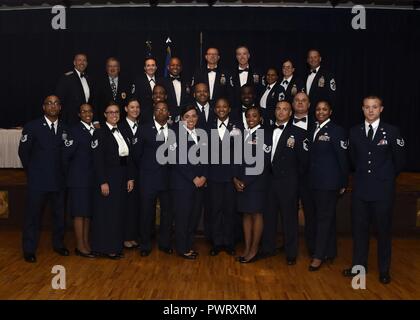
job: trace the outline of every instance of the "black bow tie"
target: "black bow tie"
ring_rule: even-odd
[[[150,82],[154,82],[156,81],[152,78],[148,81]]]
[[[180,76],[175,76],[171,75],[170,77],[172,81],[176,80],[180,81]]]
[[[207,68],[207,73],[214,72],[218,71],[217,70],[217,68]]]
[[[289,82],[286,80],[285,79],[282,83],[282,84],[287,85],[288,85]]]
[[[112,133],[116,132],[114,131],[119,132],[118,128],[117,127],[113,127],[111,130]]]
[[[310,73],[312,73],[316,74],[317,72],[317,70],[315,69],[311,70]]]
[[[134,123],[133,127],[131,128],[135,129],[138,125],[137,123]]]
[[[301,118],[299,119],[300,118],[295,118],[293,119],[294,123],[297,123],[301,121],[306,123],[307,119],[306,121],[306,117]]]
[[[284,128],[284,124],[280,125],[277,125],[276,123],[275,127],[280,129],[281,130],[285,129]]]
[[[85,74],[84,73],[80,73],[80,78],[86,77],[85,76]]]
[[[227,128],[226,124],[223,122],[219,125],[219,129],[220,128],[223,126],[225,126]]]
[[[246,69],[238,69],[239,74],[241,74],[243,72],[249,72],[249,68],[244,68]]]
[[[94,127],[90,127],[89,130],[89,132],[95,129]]]

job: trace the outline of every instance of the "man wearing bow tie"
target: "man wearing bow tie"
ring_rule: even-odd
[[[158,80],[156,75],[157,67],[156,60],[152,57],[147,57],[144,63],[144,73],[136,77],[131,89],[133,97],[140,101],[142,106],[142,115],[140,119],[140,123],[145,123],[151,121],[153,116],[153,99],[152,101],[153,90]]]
[[[229,83],[231,87],[230,93],[231,99],[231,103],[233,106],[237,106],[240,100],[241,89],[245,84],[249,85],[253,85],[255,88],[256,95],[259,96],[259,93],[263,90],[262,81],[262,75],[257,69],[250,65],[249,61],[250,57],[249,49],[245,46],[238,46],[235,52],[236,53],[237,67],[233,70],[229,79]]]
[[[301,92],[305,90],[302,80],[298,78],[294,75],[295,70],[292,60],[288,59],[283,62],[282,66],[282,70],[283,78],[279,82],[283,89],[284,89],[283,94],[283,100],[288,101],[292,105],[294,97],[298,92]]]
[[[367,96],[363,101],[362,108],[365,119],[364,123],[352,128],[349,137],[349,153],[355,169],[353,177],[352,206],[352,219],[353,251],[352,266],[360,265],[365,267],[367,273],[369,246],[369,225],[372,220],[376,223],[378,254],[379,278],[380,283],[387,284],[392,280],[390,276],[392,239],[392,217],[395,192],[395,179],[402,170],[405,162],[405,141],[401,136],[398,128],[383,122],[380,117],[384,108],[380,96]],[[353,277],[358,273],[349,268],[342,271],[344,276]]]
[[[207,49],[205,56],[206,65],[202,68],[197,70],[196,71],[192,80],[191,87],[198,83],[205,83],[209,88],[209,95],[210,103],[213,105],[218,98],[226,96],[227,93],[226,90],[228,83],[229,78],[225,70],[223,70],[219,64],[220,57],[218,48],[211,47]]]
[[[248,126],[246,120],[245,113],[247,109],[248,108],[255,105],[256,96],[255,93],[255,88],[253,85],[245,84],[242,88],[241,86],[240,95],[240,99],[239,104],[235,109],[235,110],[231,112],[232,119],[239,122],[243,124],[243,128],[248,128]]]
[[[120,63],[115,57],[111,57],[106,60],[106,74],[95,82],[97,85],[95,99],[95,105],[97,110],[97,114],[103,124],[105,123],[104,112],[107,105],[111,100],[115,102],[121,107],[121,111],[126,104],[127,99],[130,93],[130,89],[129,82],[125,76],[121,76],[120,71]],[[125,114],[121,114],[121,118],[123,118]]]
[[[88,64],[87,55],[83,53],[79,53],[74,56],[73,65],[74,63],[74,69],[64,74],[59,80],[56,88],[56,92],[62,103],[62,119],[66,124],[72,125],[79,122],[79,116],[78,118],[79,109],[82,104],[88,103],[90,104],[93,100],[94,95],[93,92],[94,90],[90,79],[86,73],[86,71]],[[97,122],[97,119],[93,120]]]
[[[190,87],[188,83],[182,79],[181,75],[182,69],[182,65],[181,60],[177,57],[171,57],[168,67],[168,77],[161,80],[161,83],[165,88],[167,95],[167,101],[169,108],[171,119],[176,122],[179,118],[181,108],[187,106],[191,101],[191,96]]]
[[[305,91],[309,97],[312,105],[315,106],[322,100],[329,102],[334,109],[336,106],[336,81],[334,75],[328,70],[321,66],[322,57],[317,49],[312,49],[308,51],[307,59],[307,63],[309,67],[309,72],[306,78]]]
[[[305,237],[307,249],[310,257],[312,256],[315,250],[315,226],[316,228],[314,210],[312,202],[307,169],[305,171],[300,173],[299,180],[299,199],[300,199],[304,210],[305,220]],[[308,150],[310,137],[308,133],[313,132],[315,124],[314,118],[308,114],[310,103],[309,98],[305,92],[300,92],[295,95],[293,103],[294,116],[292,121],[294,126],[298,127],[306,131],[305,144],[305,148]]]
[[[275,113],[275,125],[271,128],[272,139],[270,181],[270,190],[267,196],[268,207],[264,214],[264,226],[261,252],[261,256],[270,256],[274,255],[276,251],[278,216],[279,210],[281,213],[284,238],[284,246],[286,254],[286,261],[288,265],[295,265],[298,251],[298,218],[297,209],[298,198],[299,176],[303,174],[307,166],[308,158],[308,151],[304,146],[303,142],[306,136],[306,132],[302,129],[293,125],[292,108],[289,102],[285,101],[281,101],[276,104]]]

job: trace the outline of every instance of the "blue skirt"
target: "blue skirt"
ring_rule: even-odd
[[[93,204],[93,188],[69,188],[69,210],[72,217],[84,217],[89,218],[92,216]]]
[[[237,211],[244,213],[262,213],[265,207],[266,193],[262,191],[246,191],[246,189],[242,192],[236,192],[237,198]]]

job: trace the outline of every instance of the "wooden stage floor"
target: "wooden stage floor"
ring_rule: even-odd
[[[138,299],[153,300],[157,299],[190,300],[212,299],[257,300],[313,300],[360,299],[364,300],[385,299],[420,299],[420,237],[394,238],[393,249],[392,282],[388,285],[379,284],[376,261],[376,241],[372,241],[369,268],[365,290],[354,290],[351,286],[351,279],[342,277],[341,270],[350,265],[351,249],[351,239],[347,237],[339,237],[339,256],[333,264],[323,266],[319,272],[307,272],[309,262],[302,245],[299,259],[295,266],[286,266],[284,254],[249,264],[239,264],[234,258],[223,253],[212,258],[208,254],[209,247],[203,239],[197,239],[197,248],[200,254],[196,261],[185,260],[174,255],[168,256],[155,249],[149,257],[140,257],[137,251],[126,251],[123,259],[116,261],[101,258],[87,259],[76,256],[62,257],[54,253],[50,246],[50,233],[43,232],[37,256],[38,260],[37,264],[30,264],[23,261],[20,247],[21,241],[20,232],[16,230],[2,229],[0,233],[0,299]],[[54,290],[51,286],[53,275],[50,271],[54,265],[63,265],[66,270],[66,290]],[[69,249],[74,247],[74,234],[68,233],[66,237]]]

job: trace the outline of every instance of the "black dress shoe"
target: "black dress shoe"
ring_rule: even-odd
[[[60,248],[54,248],[54,251],[60,255],[63,256],[69,256],[69,254],[70,254],[68,249],[64,247]]]
[[[122,257],[118,254],[106,254],[106,257],[112,260],[118,260]]]
[[[195,256],[198,256],[200,254],[198,252],[191,249],[189,252],[191,254]]]
[[[380,274],[379,279],[379,281],[383,284],[389,284],[391,282],[391,278],[389,274],[390,273],[382,273],[384,274]]]
[[[358,273],[356,273],[352,272],[352,268],[347,268],[342,271],[343,276],[348,277],[353,277],[358,275]]]
[[[29,263],[34,263],[36,262],[36,258],[35,254],[29,253],[24,253],[24,260]]]
[[[217,247],[213,247],[210,251],[210,253],[209,251],[210,256],[216,256],[220,253],[221,249],[222,248],[215,246]]]
[[[173,253],[173,249],[168,247],[163,247],[159,246],[159,250],[169,255],[171,255]]]
[[[285,260],[287,260],[287,265],[295,265],[296,263],[296,258],[291,258],[289,257]]]
[[[78,257],[79,256],[87,258],[95,258],[96,256],[90,252],[91,253],[84,253],[79,250],[80,249],[75,248],[75,253]]]
[[[145,257],[149,256],[151,252],[150,250],[140,250],[140,256]]]
[[[234,248],[230,247],[225,247],[224,250],[227,254],[232,256],[236,255],[236,250]]]
[[[193,254],[190,252],[189,253],[179,254],[178,255],[183,258],[189,260],[195,260],[197,257],[197,255]]]

